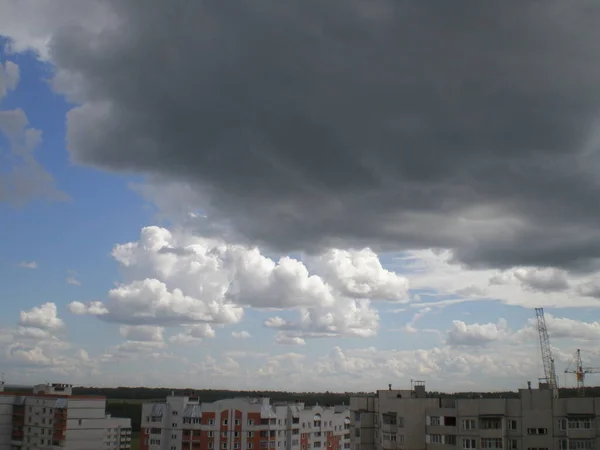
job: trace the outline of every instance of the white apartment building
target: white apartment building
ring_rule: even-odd
[[[427,397],[423,384],[412,390],[380,390],[375,397],[355,397],[351,399],[352,420],[352,450],[419,450],[423,449],[444,450],[456,449],[465,450],[491,449],[516,450],[594,450],[600,448],[600,398],[553,398],[552,391],[542,384],[539,389],[520,389],[518,398],[470,398],[460,399]]]
[[[58,449],[77,450],[127,450],[131,448],[131,419],[109,417],[105,412],[107,400],[103,397],[72,395],[72,385],[58,383],[34,386],[32,393],[4,392],[3,384],[0,388],[0,450],[54,450]]]
[[[347,406],[306,406],[302,403],[280,403],[271,404],[269,398],[242,398],[226,399],[210,403],[201,403],[197,397],[189,396],[169,396],[164,403],[144,403],[142,413],[141,450],[310,450],[314,449],[333,450],[348,450],[350,446],[350,412]]]

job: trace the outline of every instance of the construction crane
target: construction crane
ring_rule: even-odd
[[[543,363],[544,367],[545,377],[544,379],[550,389],[552,390],[554,398],[558,398],[558,380],[556,374],[554,362],[551,349],[549,336],[547,330],[543,308],[535,308],[537,321],[537,325],[539,336]]]
[[[577,392],[578,396],[583,397],[585,394],[585,375],[587,374],[600,373],[600,368],[588,367],[584,367],[582,362],[581,353],[580,349],[577,349],[573,359],[564,373],[572,373],[576,375],[577,387]],[[575,369],[571,369],[571,365],[575,362]]]

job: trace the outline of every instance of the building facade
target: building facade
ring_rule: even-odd
[[[427,397],[423,385],[421,390],[381,390],[373,397],[356,397],[351,399],[352,450],[381,450],[412,449],[445,450],[455,449],[466,450],[486,449],[521,450],[591,450],[600,449],[600,398],[553,398],[552,391],[544,387],[537,389],[520,389],[518,398],[474,398],[460,399]]]
[[[113,418],[105,413],[106,401],[104,397],[72,395],[72,386],[65,384],[36,385],[31,393],[17,393],[0,391],[0,450],[54,450],[58,449],[77,450],[127,450],[131,448],[131,419]]]
[[[142,450],[308,450],[316,449],[329,450],[350,450],[350,412],[347,406],[306,406],[302,403],[280,403],[271,404],[269,398],[235,398],[206,403],[193,396],[169,396],[164,403],[149,403],[143,405],[140,440]]]

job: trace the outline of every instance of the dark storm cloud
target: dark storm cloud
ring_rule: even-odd
[[[111,3],[123,22],[99,36],[82,30],[68,29],[55,35],[52,50],[57,66],[72,73],[84,106],[68,115],[68,146],[75,161],[118,171],[135,171],[192,184],[208,203],[200,206],[217,219],[225,217],[245,236],[288,250],[326,245],[370,245],[377,249],[451,247],[458,259],[471,265],[498,266],[530,264],[583,267],[600,255],[598,134],[592,134],[600,111],[600,5],[595,1],[418,2],[393,0],[305,0],[175,1],[123,0]]]

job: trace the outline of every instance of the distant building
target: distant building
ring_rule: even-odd
[[[410,450],[433,449],[437,450],[454,449],[472,450],[478,449],[529,450],[591,450],[600,449],[600,398],[553,398],[553,392],[543,383],[539,389],[520,389],[518,398],[467,398],[463,399],[427,397],[424,384],[420,384],[410,390],[381,390],[373,397],[351,397],[352,450]]]
[[[54,450],[58,449],[77,450],[129,450],[131,446],[131,419],[113,418],[106,414],[106,401],[105,397],[72,395],[72,384],[51,384],[34,386],[32,393],[4,392],[3,382],[0,386],[0,450]]]
[[[301,403],[279,403],[271,404],[269,398],[241,398],[227,399],[209,403],[202,403],[196,396],[168,396],[165,403],[147,403],[142,406],[141,450],[307,450],[312,449],[335,450],[350,450],[350,412],[347,406],[316,406],[308,407]]]

